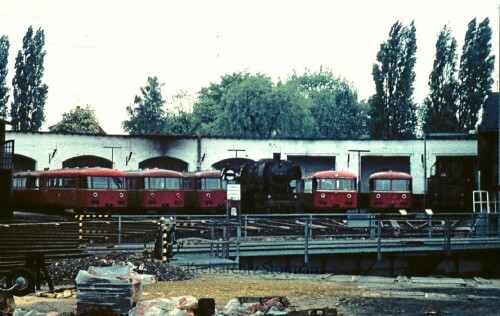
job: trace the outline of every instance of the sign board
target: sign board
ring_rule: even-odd
[[[228,184],[227,187],[227,200],[230,200],[237,201],[241,200],[241,191],[240,184]]]

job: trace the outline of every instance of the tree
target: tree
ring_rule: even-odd
[[[416,125],[416,106],[412,98],[415,76],[414,67],[416,60],[415,55],[417,47],[415,34],[416,30],[413,21],[408,28],[404,26],[398,21],[391,28],[388,41],[381,44],[381,48],[377,55],[377,59],[378,63],[374,63],[372,72],[376,88],[376,94],[369,99],[372,108],[371,115],[371,137],[375,139],[407,139],[414,138]]]
[[[458,115],[459,131],[466,132],[476,128],[479,111],[485,102],[492,88],[493,81],[492,74],[494,66],[495,57],[491,53],[491,43],[492,31],[489,25],[489,19],[485,18],[476,28],[476,18],[470,21],[466,32],[464,44],[460,61],[459,80],[459,100]]]
[[[423,102],[424,110],[424,130],[426,133],[433,132],[458,132],[458,122],[456,114],[457,110],[458,96],[457,63],[458,58],[456,53],[457,47],[456,39],[451,35],[451,31],[446,25],[439,35],[436,44],[436,53],[432,71],[429,78],[429,84],[430,92]]]
[[[0,119],[6,119],[7,115],[7,104],[9,96],[9,89],[6,84],[6,81],[8,73],[8,56],[10,44],[7,36],[3,35],[5,36],[0,37]]]
[[[49,127],[49,131],[56,133],[66,133],[89,134],[105,134],[100,127],[98,120],[96,118],[94,109],[88,105],[84,109],[79,106],[67,113],[62,114],[63,118],[60,122],[53,126]]]
[[[210,88],[202,89],[199,99],[195,106],[195,115],[200,134],[215,136],[248,137],[263,139],[282,137],[295,137],[312,135],[311,115],[303,105],[304,98],[292,89],[280,82],[276,86],[269,77],[262,74],[253,75],[246,72],[240,72],[222,77],[221,83],[211,84]]]
[[[18,53],[15,64],[15,74],[12,82],[13,88],[13,100],[10,113],[11,119],[12,129],[16,131],[30,131],[34,132],[39,130],[45,120],[44,109],[48,91],[47,85],[42,83],[44,71],[43,61],[46,53],[44,49],[45,40],[44,31],[39,28],[34,36],[31,25],[23,39],[23,47]]]
[[[189,96],[186,91],[180,91],[172,97],[173,112],[167,109],[165,113],[165,119],[164,134],[169,135],[178,135],[182,136],[189,135],[195,135],[197,126],[196,121],[192,112],[185,103],[186,102],[191,103]]]
[[[331,70],[320,68],[320,70],[313,73],[307,71],[302,75],[293,74],[286,83],[289,85],[295,85],[301,94],[305,97],[303,102],[310,110],[314,124],[314,137],[318,138],[341,139],[356,139],[361,137],[365,134],[363,112],[357,97],[357,93],[353,87],[344,79],[338,78],[334,76]]]
[[[134,103],[126,108],[127,112],[129,116],[129,120],[125,120],[122,124],[125,131],[132,135],[160,135],[164,133],[165,121],[164,117],[165,111],[164,109],[165,103],[162,96],[161,89],[165,84],[159,82],[157,76],[154,77],[148,77],[146,86],[140,88],[141,95],[135,95]]]
[[[211,136],[217,136],[219,132],[219,127],[220,121],[215,120],[221,111],[221,102],[224,95],[230,86],[239,84],[248,78],[250,74],[246,72],[236,72],[232,74],[222,76],[220,83],[212,83],[207,87],[203,87],[198,94],[198,97],[193,108],[193,113],[196,126],[196,133],[200,135]]]

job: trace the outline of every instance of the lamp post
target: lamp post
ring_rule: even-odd
[[[123,147],[120,146],[105,146],[102,148],[107,148],[109,149],[110,147],[111,151],[111,155],[112,169],[114,169],[114,149],[121,148]]]
[[[360,209],[359,208],[359,198],[361,191],[361,154],[362,152],[367,153],[365,152],[370,152],[370,150],[356,149],[350,149],[347,151],[352,152],[356,152],[358,155],[358,174],[357,193],[357,210],[359,214]]]

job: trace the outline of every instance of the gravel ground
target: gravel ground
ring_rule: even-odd
[[[393,278],[321,275],[250,273],[222,269],[200,270],[196,271],[170,266],[165,267],[160,263],[154,263],[116,253],[104,256],[94,256],[85,261],[69,260],[58,262],[50,267],[60,298],[47,297],[42,293],[15,298],[18,308],[43,312],[56,311],[60,313],[76,313],[76,302],[74,278],[79,269],[86,269],[89,265],[97,266],[130,263],[141,267],[146,274],[155,274],[161,281],[143,287],[143,300],[174,297],[189,295],[198,298],[215,298],[217,310],[221,311],[232,298],[241,297],[266,297],[273,296],[286,297],[293,307],[298,310],[325,308],[335,308],[340,315],[499,315],[500,307],[500,280],[490,280],[419,278],[419,282],[415,282],[410,278]]]

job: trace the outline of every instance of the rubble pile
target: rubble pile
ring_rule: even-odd
[[[186,269],[165,264],[159,261],[155,261],[145,258],[141,255],[135,255],[119,252],[112,252],[103,254],[94,254],[87,257],[75,259],[66,259],[53,262],[54,263],[47,267],[51,276],[54,286],[75,285],[75,279],[80,270],[86,270],[90,267],[103,267],[121,265],[131,265],[133,270],[139,273],[155,275],[157,281],[176,281],[193,279],[194,275]]]

